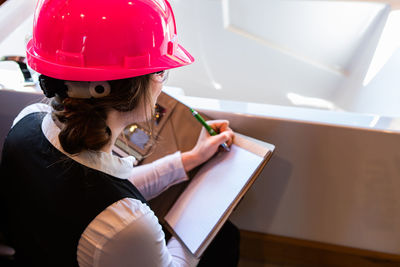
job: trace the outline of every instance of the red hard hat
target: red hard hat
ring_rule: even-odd
[[[137,76],[186,65],[192,63],[194,59],[178,42],[174,15],[170,5],[167,0],[39,0],[36,9],[34,18],[33,35],[27,46],[27,55],[28,65],[37,72],[58,79],[77,81],[100,81],[127,78]]]

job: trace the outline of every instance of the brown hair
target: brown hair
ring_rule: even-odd
[[[53,109],[53,117],[62,123],[61,131],[59,135],[59,140],[64,150],[71,154],[75,154],[85,150],[99,150],[111,141],[111,129],[106,125],[107,113],[111,108],[123,112],[130,111],[137,107],[141,102],[146,106],[151,105],[151,97],[148,89],[150,78],[150,74],[131,78],[109,81],[111,88],[111,93],[107,96],[100,98],[83,99],[64,97],[57,93],[51,102]]]

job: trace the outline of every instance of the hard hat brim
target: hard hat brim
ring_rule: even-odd
[[[122,66],[105,67],[97,66],[84,66],[62,65],[46,60],[40,56],[35,51],[35,49],[32,38],[27,45],[27,62],[30,67],[37,72],[54,78],[73,81],[103,81],[121,79],[139,76],[163,70],[175,68],[187,65],[194,62],[194,57],[178,43],[172,55],[167,54],[151,60],[151,66],[147,68],[125,68]]]

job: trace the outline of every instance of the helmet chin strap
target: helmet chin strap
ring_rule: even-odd
[[[99,98],[104,97],[110,94],[111,90],[110,84],[106,81],[86,82],[65,81],[64,83],[68,89],[66,93],[69,97],[74,98],[79,98],[83,99],[90,98]]]

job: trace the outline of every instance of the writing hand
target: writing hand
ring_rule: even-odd
[[[212,136],[207,132],[205,128],[202,128],[198,139],[196,144],[194,148],[188,152],[182,153],[182,160],[184,167],[185,171],[188,171],[208,160],[210,158],[216,153],[221,144],[226,143],[229,147],[233,141],[234,135],[233,131],[229,127],[229,122],[226,120],[214,120],[206,122],[219,134]]]

